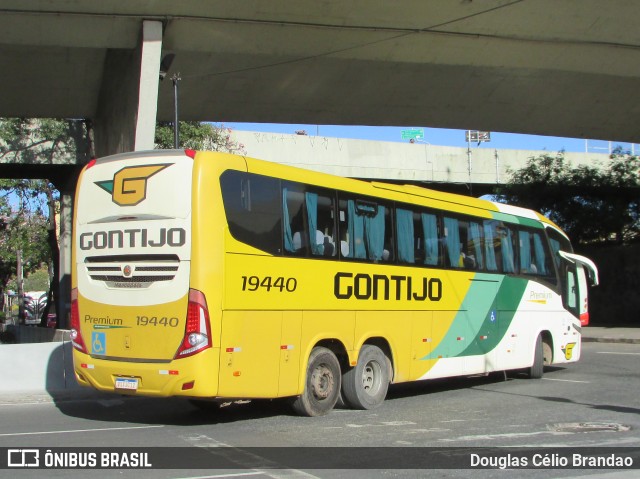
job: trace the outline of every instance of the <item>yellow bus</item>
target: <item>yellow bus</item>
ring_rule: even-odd
[[[290,398],[298,414],[313,416],[329,413],[340,397],[352,408],[371,409],[383,403],[389,384],[525,368],[533,378],[541,377],[545,365],[577,361],[581,351],[581,325],[588,323],[587,282],[597,283],[597,269],[589,259],[574,254],[567,236],[544,216],[529,210],[422,188],[348,179],[225,153],[159,150],[110,156],[87,164],[77,186],[75,206],[71,321],[76,381],[101,391],[163,397],[181,396],[197,400],[223,398]]]

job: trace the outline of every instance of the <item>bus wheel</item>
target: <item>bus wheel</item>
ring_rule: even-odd
[[[544,366],[544,357],[543,342],[542,335],[538,335],[535,345],[534,360],[532,365],[529,369],[529,377],[532,379],[538,379],[542,378],[543,374]]]
[[[300,415],[307,416],[320,416],[328,413],[335,405],[340,395],[341,377],[341,372],[339,363],[334,353],[329,349],[322,347],[315,347],[312,351],[309,358],[306,373],[306,378],[305,387],[303,393],[294,400],[293,407],[296,412]]]
[[[357,365],[344,373],[342,383],[343,400],[351,407],[357,409],[372,409],[380,405],[384,400],[386,396],[390,379],[387,356],[377,347],[372,345],[364,345],[360,351]]]

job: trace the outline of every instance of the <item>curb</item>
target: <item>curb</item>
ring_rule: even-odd
[[[582,337],[582,342],[588,342],[611,343],[615,343],[636,344],[640,344],[640,338],[622,338],[600,337]]]

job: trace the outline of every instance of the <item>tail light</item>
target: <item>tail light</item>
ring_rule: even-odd
[[[174,358],[178,359],[190,356],[208,348],[212,347],[208,308],[204,294],[198,290],[190,289],[184,338]]]
[[[580,320],[581,326],[588,326],[590,317],[589,316],[589,312],[585,312],[585,313],[580,314]]]
[[[78,292],[76,287],[71,292],[71,322],[70,337],[74,348],[86,354],[88,353],[80,330],[80,320],[78,302]]]

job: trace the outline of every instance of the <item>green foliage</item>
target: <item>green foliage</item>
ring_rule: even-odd
[[[2,220],[0,231],[0,290],[5,289],[9,280],[16,275],[18,250],[22,252],[23,270],[26,276],[44,263],[49,264],[57,262],[57,244],[54,252],[50,239],[49,230],[55,231],[55,205],[60,195],[48,180],[30,179],[1,179],[0,184],[0,216]],[[85,122],[75,120],[5,118],[0,118],[0,161],[15,163],[42,164],[65,163],[81,161],[88,156],[88,145]]]
[[[25,275],[36,270],[43,263],[49,263],[51,259],[51,252],[47,240],[47,219],[41,212],[27,213],[23,211],[10,218],[6,218],[7,225],[0,235],[0,290],[4,289],[10,279],[16,275],[17,259],[17,251],[22,250],[23,268]]]
[[[587,243],[613,241],[619,243],[635,241],[640,238],[640,158],[617,150],[604,165],[573,167],[564,157],[563,151],[554,156],[548,154],[529,159],[525,167],[512,173],[509,183],[499,190],[499,200],[540,211],[564,229],[574,242]]]
[[[89,154],[89,147],[86,123],[79,120],[49,119],[0,118],[0,160],[7,162],[39,164],[46,163],[73,163],[78,159],[86,164]]]
[[[50,284],[49,271],[47,265],[41,266],[37,269],[24,278],[24,291],[48,291]]]
[[[199,150],[221,151],[242,154],[244,146],[236,142],[231,139],[231,129],[227,128],[222,125],[192,121],[179,121],[179,130],[180,148]],[[174,149],[174,131],[172,122],[158,122],[156,129],[155,140],[156,148],[161,149]]]

